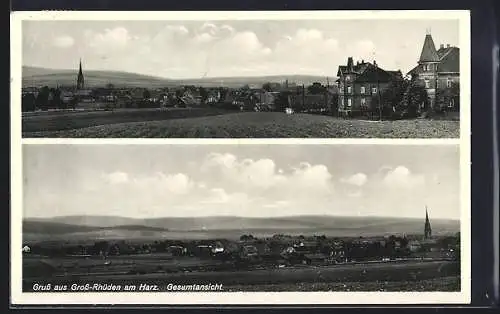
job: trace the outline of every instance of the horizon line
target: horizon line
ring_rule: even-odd
[[[85,76],[85,71],[93,71],[117,73],[122,73],[139,75],[159,79],[177,81],[188,80],[192,81],[193,80],[218,79],[230,78],[260,78],[278,76],[288,76],[292,77],[297,76],[319,77],[330,78],[337,78],[337,75],[311,74],[302,74],[298,73],[292,74],[289,73],[285,74],[251,75],[245,75],[223,76],[206,76],[196,77],[180,78],[159,76],[151,74],[147,74],[143,73],[126,71],[120,70],[107,70],[88,68],[83,70]],[[72,71],[75,69],[67,68],[49,68],[41,66],[27,65],[23,64],[22,67],[26,67],[37,68],[46,70],[63,71]],[[48,75],[53,75],[51,74],[35,74],[34,76],[41,75],[39,76]],[[74,71],[78,72],[78,68]]]
[[[150,217],[136,217],[113,215],[84,215],[82,214],[49,216],[41,217],[23,217],[22,220],[29,219],[48,219],[68,217],[111,217],[115,218],[136,219],[166,219],[170,218],[185,219],[210,218],[237,218],[260,219],[267,218],[271,219],[275,218],[308,217],[325,217],[340,218],[338,217],[347,218],[382,218],[405,219],[425,219],[425,211],[423,217],[411,216],[412,217],[407,216],[403,217],[391,216],[363,215],[365,216],[347,215],[339,215],[317,214],[306,214],[292,215],[270,216],[249,216],[227,215],[218,215],[196,216],[172,216]],[[443,220],[460,221],[460,218],[433,218],[429,220]]]

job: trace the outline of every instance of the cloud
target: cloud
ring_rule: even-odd
[[[113,172],[111,173],[105,174],[103,175],[104,179],[107,183],[114,184],[120,184],[128,182],[129,180],[128,174],[123,172]]]
[[[89,47],[98,49],[103,48],[121,48],[127,45],[132,38],[129,33],[127,29],[123,27],[118,27],[111,29],[106,29],[101,33],[88,30],[84,33]]]
[[[167,25],[165,28],[167,31],[176,35],[180,35],[184,36],[189,34],[189,31],[185,26],[181,25]]]
[[[172,174],[165,174],[161,172],[154,174],[156,175],[134,178],[134,184],[144,190],[151,189],[155,189],[177,195],[186,194],[190,191],[197,186],[187,175],[182,173]]]
[[[362,186],[366,184],[368,180],[367,177],[367,175],[363,173],[358,173],[351,176],[344,178],[341,179],[341,182],[352,185],[358,186]]]
[[[194,188],[206,188],[202,183],[195,183],[185,174],[181,173],[173,174],[167,174],[160,172],[150,175],[136,176],[130,175],[124,172],[116,171],[117,172],[108,173],[103,175],[104,183],[106,185],[121,185],[122,187],[126,185],[130,190],[142,193],[142,191],[146,192],[155,190],[170,194],[185,194]]]
[[[325,38],[322,32],[316,29],[298,29],[293,36],[287,35],[283,36],[277,43],[274,52],[279,57],[285,57],[289,60],[288,55],[293,50],[295,58],[289,61],[300,62],[301,58],[298,57],[310,57],[314,55],[325,55],[333,53],[337,51],[339,47],[338,40],[334,38]],[[309,65],[311,60],[307,60]]]
[[[220,188],[214,188],[210,190],[210,195],[199,203],[204,204],[236,204],[236,205],[244,203],[244,204],[248,203],[249,199],[245,193],[227,193],[224,189]]]
[[[422,175],[412,174],[410,170],[404,166],[399,166],[389,171],[388,171],[383,179],[383,183],[387,185],[392,188],[411,188],[425,184],[425,177]]]
[[[212,153],[207,156],[201,168],[202,172],[209,173],[222,182],[226,182],[234,187],[252,191],[258,195],[270,194],[275,197],[280,195],[286,198],[290,197],[294,198],[309,197],[312,195],[328,195],[332,193],[333,189],[332,176],[326,166],[320,164],[316,165],[312,165],[304,162],[292,168],[287,172],[277,167],[274,161],[268,158],[263,158],[255,160],[247,158],[240,160],[235,155],[231,154]]]
[[[75,41],[73,37],[66,35],[62,35],[64,36],[61,36],[54,38],[53,45],[57,47],[64,48],[68,48],[74,45]]]

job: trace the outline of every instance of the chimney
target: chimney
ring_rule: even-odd
[[[348,57],[347,66],[347,70],[348,72],[352,72],[353,70],[353,59],[352,57]]]
[[[363,64],[365,63],[363,58],[361,61],[362,65]]]
[[[375,60],[374,59],[373,64],[376,68],[377,66],[377,64]]]
[[[447,44],[447,48],[450,48],[450,44]]]
[[[440,49],[443,49],[444,48],[444,44],[440,44]]]

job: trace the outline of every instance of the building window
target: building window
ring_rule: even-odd
[[[352,105],[352,99],[350,98],[347,99],[348,105],[349,109]]]
[[[447,88],[451,88],[452,84],[452,80],[449,78],[447,80]]]
[[[363,86],[361,86],[360,91],[361,94],[364,94],[365,92],[365,87]]]
[[[344,91],[344,89],[342,85],[339,89],[342,94]]]
[[[363,98],[361,98],[361,106],[364,106],[362,107],[366,106],[366,100],[363,96]]]
[[[378,93],[377,92],[377,88],[376,87],[372,87],[372,94]]]
[[[348,74],[346,77],[347,82],[348,81],[350,80],[350,76]]]
[[[340,97],[342,107],[343,105],[344,107],[344,97]]]
[[[350,93],[352,92],[352,88],[353,87],[349,86],[347,88],[347,93],[351,94]]]
[[[425,79],[424,83],[425,81],[425,88],[429,88],[430,84],[429,85],[429,80],[427,79]]]
[[[454,108],[455,104],[454,105],[454,100],[452,97],[449,102],[448,108],[449,107],[450,108]]]

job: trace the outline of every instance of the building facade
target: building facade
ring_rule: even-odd
[[[430,105],[434,108],[457,110],[459,107],[460,57],[459,59],[460,52],[458,47],[441,44],[437,51],[431,34],[427,34],[425,37],[419,60],[417,66],[408,73],[412,79],[417,81],[419,85],[423,86],[427,92]]]
[[[347,59],[347,65],[343,65],[339,66],[337,74],[338,94],[338,112],[340,116],[353,116],[376,110],[374,107],[374,98],[378,97],[380,103],[382,94],[394,81],[403,79],[401,71],[388,71],[379,67],[376,62],[370,63],[363,60],[354,64],[352,56]]]

